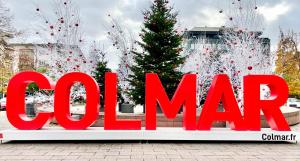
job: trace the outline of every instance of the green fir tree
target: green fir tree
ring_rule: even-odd
[[[97,82],[99,86],[101,94],[100,95],[100,103],[101,107],[104,107],[104,99],[105,87],[104,83],[105,85],[105,73],[107,72],[111,72],[111,68],[110,70],[107,66],[107,62],[105,61],[99,61],[97,64],[95,71],[93,72],[93,76]]]
[[[140,36],[143,42],[137,42],[143,50],[143,52],[133,52],[134,56],[134,65],[130,67],[133,73],[129,76],[129,80],[132,87],[129,92],[131,97],[135,104],[139,104],[143,105],[145,98],[145,73],[157,73],[169,97],[171,98],[176,90],[179,83],[181,79],[183,74],[178,69],[184,62],[185,58],[180,55],[182,49],[180,46],[182,42],[182,37],[175,28],[177,21],[176,19],[178,14],[177,12],[172,12],[173,8],[169,6],[167,0],[155,0],[152,5],[150,10],[144,12],[144,26],[142,30]]]

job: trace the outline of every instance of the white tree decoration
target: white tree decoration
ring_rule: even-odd
[[[63,74],[69,72],[75,71],[88,72],[89,68],[86,68],[87,61],[81,49],[84,42],[82,37],[81,24],[78,7],[70,0],[55,0],[53,5],[53,9],[49,13],[38,7],[36,9],[36,15],[40,18],[41,22],[41,26],[37,29],[36,33],[42,40],[44,44],[39,44],[38,47],[46,49],[46,57],[37,61],[42,61],[46,64],[50,66],[48,73],[52,78],[56,80]]]
[[[80,16],[79,9],[75,3],[71,0],[53,0],[53,6],[50,10],[37,7],[35,10],[35,12],[40,21],[40,24],[37,28],[35,33],[42,41],[41,45],[36,43],[37,55],[39,55],[37,60],[39,64],[43,64],[47,69],[46,75],[50,76],[55,82],[58,79],[63,75],[70,72],[81,72],[85,73],[90,74],[91,70],[89,67],[89,63],[81,49],[84,45],[84,41],[81,27],[82,27]],[[72,103],[76,103],[78,102],[83,103],[85,99],[85,88],[79,83],[75,83],[71,90],[71,94],[70,98]],[[53,97],[52,95],[47,97]]]
[[[236,95],[241,111],[243,111],[243,77],[249,74],[271,74],[275,56],[269,50],[270,48],[268,39],[259,38],[263,30],[261,27],[261,17],[257,12],[258,7],[256,1],[234,0],[229,4],[228,11],[224,8],[219,9],[219,14],[225,14],[227,19],[227,27],[221,27],[219,33],[219,42],[209,43],[211,41],[206,37],[200,37],[191,38],[184,44],[187,57],[186,61],[182,69],[185,73],[189,72],[197,74],[198,81],[197,85],[198,105],[200,106],[206,98],[207,91],[209,90],[211,81],[216,74],[227,74],[230,78],[232,84],[235,91]],[[268,91],[268,87],[263,87],[262,91]]]
[[[224,28],[222,36],[223,43],[225,44],[224,49],[221,49],[226,51],[223,56],[223,63],[226,69],[224,72],[230,76],[233,85],[237,93],[238,101],[240,105],[241,110],[243,110],[243,77],[250,74],[272,74],[272,66],[274,63],[275,54],[270,52],[270,43],[268,39],[260,38],[263,30],[262,25],[262,17],[257,11],[258,7],[255,1],[234,0],[228,10],[227,15],[228,19],[226,28]]]
[[[197,75],[197,105],[200,106],[206,98],[205,98],[210,86],[210,84],[214,76],[214,75],[219,74],[220,68],[220,57],[218,56],[218,52],[214,47],[214,46],[210,44],[206,44],[202,43],[206,41],[207,40],[202,38],[197,38],[191,43],[198,44],[191,48],[191,45],[186,45],[190,43],[191,42],[185,42],[184,53],[185,56],[186,54],[186,60],[181,70],[185,73],[192,73]]]
[[[90,46],[88,59],[88,63],[87,68],[91,69],[93,71],[96,69],[97,65],[97,63],[101,62],[102,63],[108,62],[107,61],[107,52],[105,50],[104,45],[101,45],[101,43],[96,41],[93,41],[92,45]],[[92,74],[91,72],[90,74]]]
[[[219,9],[223,11],[223,12],[219,14],[224,14],[227,19],[226,22],[226,26],[228,27],[237,28],[242,30],[251,31],[262,31],[263,22],[263,18],[258,12],[258,7],[257,0],[234,0],[230,1],[223,1],[218,3],[227,3],[227,5],[223,5],[228,7]]]
[[[131,32],[129,30],[125,30],[115,19],[110,16],[112,15],[108,15],[108,16],[110,20],[110,25],[111,25],[108,29],[108,37],[113,44],[114,47],[119,51],[120,63],[117,71],[118,75],[119,85],[121,89],[121,93],[122,97],[123,98],[125,103],[129,103],[130,102],[130,98],[127,94],[129,89],[130,89],[130,84],[128,80],[130,74],[132,74],[130,67],[131,66],[133,62],[133,58],[132,51],[133,51],[137,50],[135,46],[136,43],[133,37]]]

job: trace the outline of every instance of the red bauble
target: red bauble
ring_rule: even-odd
[[[53,29],[55,27],[51,25],[50,28],[51,29]]]
[[[77,27],[80,25],[77,23],[74,25]]]
[[[250,66],[249,65],[248,70],[252,70],[253,68],[254,67]]]
[[[38,9],[37,7],[36,11],[40,11],[39,7]]]

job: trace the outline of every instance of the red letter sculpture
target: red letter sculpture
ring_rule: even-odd
[[[55,92],[54,107],[55,105],[55,117],[61,126],[68,130],[83,130],[89,127],[95,122],[98,117],[99,113],[99,87],[95,80],[89,76],[83,73],[73,72],[75,73],[69,73],[60,78],[56,85]],[[80,120],[74,120],[70,115],[70,90],[74,83],[79,82],[85,86],[86,92],[86,112],[84,117]]]
[[[260,131],[261,128],[260,123],[260,111],[262,110],[271,128],[271,129],[279,131],[290,131],[290,128],[283,115],[280,109],[286,102],[288,98],[288,86],[285,81],[281,78],[277,76],[267,75],[249,75],[244,78],[244,97],[245,105],[244,103],[245,120],[250,130],[256,131]],[[270,98],[267,100],[261,100],[260,95],[260,91],[261,85],[266,85],[270,88],[271,94]]]
[[[40,89],[47,90],[52,90],[53,88],[51,85],[50,81],[43,75],[39,73],[35,72],[23,72],[14,76],[9,82],[7,94],[7,117],[10,123],[16,128],[22,130],[37,130],[42,128],[44,124],[45,124],[52,118],[53,114],[54,113],[39,113],[36,117],[35,119],[31,120],[25,116],[25,102],[24,104],[25,96],[25,92],[28,85],[28,84],[33,83],[33,82],[37,84]]]
[[[105,130],[141,130],[141,121],[139,120],[117,120],[116,116],[116,112],[117,92],[117,75],[114,73],[106,73],[105,78],[105,105],[104,110],[105,108],[104,122],[104,126]]]
[[[183,105],[183,127],[187,130],[196,130],[196,75],[190,74],[184,75],[184,76],[175,93],[171,101],[169,101],[169,98],[164,89],[157,75],[155,74],[147,74],[146,77],[146,130],[156,130],[156,112],[157,102],[158,102],[163,112],[168,119],[174,119],[182,107]]]
[[[198,130],[210,130],[213,122],[216,121],[228,121],[230,124],[231,129],[236,130],[244,130],[244,128],[243,119],[234,95],[233,90],[231,84],[227,75],[217,75],[214,79],[210,88],[204,105],[202,110],[198,124]],[[223,112],[217,112],[218,108],[219,105],[221,101],[225,111]]]

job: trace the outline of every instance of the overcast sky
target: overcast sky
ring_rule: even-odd
[[[138,34],[140,28],[143,21],[143,16],[141,12],[145,9],[149,8],[151,1],[149,0],[72,0],[79,6],[82,20],[82,23],[86,40],[90,41],[95,40],[100,40],[105,44],[107,41],[106,36],[107,31],[104,27],[108,25],[107,20],[107,15],[110,14],[134,33]],[[300,32],[300,0],[257,0],[257,5],[261,14],[264,18],[263,22],[264,36],[270,38],[274,49],[279,38],[279,27],[285,30],[293,29],[296,32]],[[170,0],[170,4],[174,5],[175,10],[179,10],[179,21],[182,27],[189,29],[193,27],[200,26],[218,27],[224,25],[226,18],[219,13],[220,9],[226,9],[226,5],[223,3],[230,4],[232,0]],[[29,31],[35,25],[37,20],[35,14],[36,7],[46,10],[51,9],[51,0],[4,0],[6,6],[10,8],[11,12],[14,16],[14,25],[19,30]],[[109,63],[112,68],[116,68],[117,61],[116,57],[112,56],[114,61]],[[246,0],[250,2],[254,0]],[[27,35],[30,36],[28,31]]]

